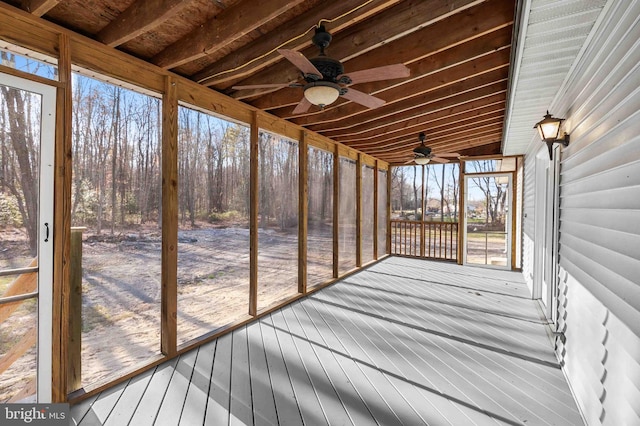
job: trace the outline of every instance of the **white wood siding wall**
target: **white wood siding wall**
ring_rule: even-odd
[[[565,366],[566,373],[589,425],[640,425],[640,1],[609,0],[582,55],[565,81],[561,94],[550,110],[554,115],[567,117],[566,130],[571,133],[571,145],[563,150],[561,166],[560,201],[560,228],[559,319],[558,330],[565,334],[557,342],[557,352]],[[533,268],[535,157],[536,148],[531,148],[525,159],[524,248],[523,272],[528,282]]]

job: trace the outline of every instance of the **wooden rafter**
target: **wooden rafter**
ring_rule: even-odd
[[[348,0],[337,2],[321,3],[266,36],[262,37],[224,57],[194,75],[193,79],[202,84],[220,89],[225,89],[234,83],[273,64],[283,58],[274,50],[288,41],[285,48],[298,50],[311,46],[311,35],[296,39],[322,20],[332,20],[331,27],[333,32],[337,32],[355,23],[365,20],[371,16],[399,2],[401,0],[374,0],[357,10],[357,14],[350,14],[345,17],[339,18],[361,4],[361,0]],[[272,52],[265,57],[265,52]],[[261,60],[255,61],[256,57]]]
[[[457,1],[429,0],[415,0],[401,3],[383,12],[364,22],[350,27],[336,36],[329,47],[327,52],[332,58],[343,61],[348,70],[359,70],[394,63],[407,63],[407,61],[391,48],[375,49],[395,41],[400,44],[406,44],[408,39],[412,40],[423,24],[429,21],[438,21],[450,16],[452,8],[464,14],[464,8],[477,2],[470,0]],[[268,84],[296,80],[299,76],[299,71],[286,62],[280,62],[263,73],[244,80],[239,84]],[[302,50],[303,56],[312,57],[318,54],[316,46]],[[259,95],[260,91],[242,94],[242,97]],[[416,26],[416,16],[420,17],[421,26]],[[355,57],[358,61],[353,62]]]
[[[225,10],[217,16],[185,36],[162,51],[152,59],[153,63],[163,68],[173,68],[200,58],[219,50],[302,2],[304,0],[269,0],[261,1],[258,7],[253,0],[244,0]]]
[[[103,43],[112,47],[120,45],[146,32],[177,14],[187,4],[187,0],[137,0],[130,7],[123,12],[98,33],[96,38]]]
[[[22,0],[22,8],[28,12],[38,17],[42,16],[48,12],[52,9],[58,4],[60,0]]]

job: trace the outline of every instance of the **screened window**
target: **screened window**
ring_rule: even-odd
[[[178,162],[178,315],[177,323],[178,343],[182,344],[248,315],[249,289],[249,126],[224,120],[216,116],[181,105],[179,111]]]

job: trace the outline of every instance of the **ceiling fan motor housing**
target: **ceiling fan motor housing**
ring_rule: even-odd
[[[421,145],[417,147],[412,151],[416,154],[422,156],[427,157],[431,155],[431,148],[428,147],[422,144]]]

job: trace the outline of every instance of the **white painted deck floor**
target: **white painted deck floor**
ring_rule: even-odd
[[[72,407],[73,420],[81,426],[102,425],[306,425],[310,426],[331,425],[584,425],[557,360],[540,314],[519,273],[460,266],[454,264],[392,257],[250,324]]]

